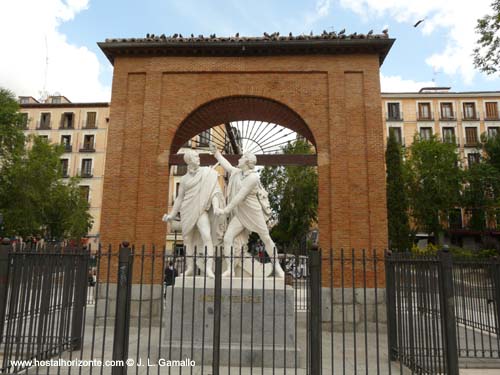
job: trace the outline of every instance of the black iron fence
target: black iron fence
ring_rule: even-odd
[[[0,353],[2,357],[2,373],[27,372],[105,374],[193,373],[198,374],[329,374],[345,373],[384,374],[413,372],[418,373],[454,373],[460,358],[484,358],[498,361],[498,262],[453,261],[447,256],[424,258],[401,254],[385,256],[374,251],[310,251],[306,257],[291,253],[256,257],[244,252],[232,252],[224,256],[219,248],[212,256],[203,252],[180,256],[163,248],[147,247],[134,248],[124,244],[120,249],[100,248],[95,251],[68,248],[23,250],[2,246],[0,257],[0,313],[4,313]],[[286,275],[283,279],[274,273],[275,264],[280,264]],[[228,267],[233,270],[230,278],[226,273]]]
[[[421,256],[405,253],[389,253],[386,259],[386,272],[388,296],[387,301],[389,325],[389,351],[392,359],[401,361],[413,371],[420,373],[443,373],[458,374],[458,366],[477,367],[490,366],[494,360],[493,364],[500,367],[500,323],[500,263],[497,259],[485,260],[471,260],[453,259],[451,253],[444,251],[435,256]]]

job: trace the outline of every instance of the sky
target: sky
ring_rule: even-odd
[[[40,97],[43,93],[64,95],[74,102],[83,101],[110,101],[113,67],[95,43],[113,37],[143,37],[148,33],[171,35],[175,33],[227,36],[239,33],[246,36],[257,36],[278,31],[282,34],[321,33],[325,31],[338,31],[345,28],[349,32],[367,33],[370,29],[379,34],[385,27],[396,41],[381,68],[381,85],[384,92],[416,91],[425,86],[451,86],[453,91],[473,91],[500,90],[500,77],[486,75],[474,69],[471,54],[478,37],[474,30],[477,19],[489,12],[491,0],[342,0],[140,0],[0,0],[0,43],[2,50],[0,61],[0,86],[12,90],[16,95]],[[414,22],[425,19],[416,29]]]

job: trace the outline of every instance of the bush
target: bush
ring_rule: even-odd
[[[487,249],[476,251],[455,246],[450,246],[449,250],[452,254],[454,258],[469,259],[487,259],[496,256],[500,255],[498,251],[494,249]],[[442,250],[442,246],[432,244],[428,244],[425,248],[421,248],[416,245],[413,245],[411,250],[412,254],[422,256],[436,256],[438,252]]]

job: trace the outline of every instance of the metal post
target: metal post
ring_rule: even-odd
[[[77,266],[74,289],[75,290],[74,303],[74,310],[73,310],[71,334],[72,344],[71,346],[72,350],[81,350],[82,338],[84,327],[84,323],[83,319],[86,302],[88,282],[88,265],[89,255],[87,247],[83,246],[83,253],[79,253],[75,254],[76,258]]]
[[[500,335],[500,260],[498,257],[494,257],[492,264],[492,270],[491,275],[493,280],[494,292],[493,297],[495,301],[497,318],[496,321],[497,325],[496,330],[497,335]]]
[[[388,349],[390,361],[395,361],[397,358],[397,354],[399,349],[397,343],[397,325],[396,302],[395,276],[394,265],[391,257],[392,253],[389,249],[385,254],[386,295],[387,321]]]
[[[213,338],[213,356],[212,367],[213,375],[219,375],[220,351],[220,334],[221,312],[221,284],[222,266],[222,262],[221,249],[215,248],[215,282],[214,305],[214,315]]]
[[[8,287],[9,269],[9,253],[11,249],[10,241],[8,238],[4,238],[0,245],[0,344],[3,340],[3,332],[5,317],[7,302]]]
[[[453,280],[452,268],[453,264],[452,259],[452,255],[445,245],[439,254],[440,266],[439,280],[441,313],[441,322],[444,338],[443,336],[447,374],[454,375],[459,375],[456,325],[454,303]]]
[[[309,252],[310,270],[310,317],[309,321],[310,341],[309,346],[311,374],[321,374],[322,365],[321,361],[322,343],[322,334],[321,301],[321,251],[311,250]]]
[[[117,286],[116,309],[113,348],[113,361],[123,361],[124,366],[114,366],[112,369],[112,375],[127,375],[127,366],[125,365],[128,355],[129,338],[130,316],[131,289],[132,281],[132,274],[133,256],[128,242],[123,242],[119,252],[119,258]]]

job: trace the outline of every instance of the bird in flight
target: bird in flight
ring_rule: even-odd
[[[417,21],[413,26],[415,28],[419,26],[423,21],[424,23],[425,18],[422,19]]]

